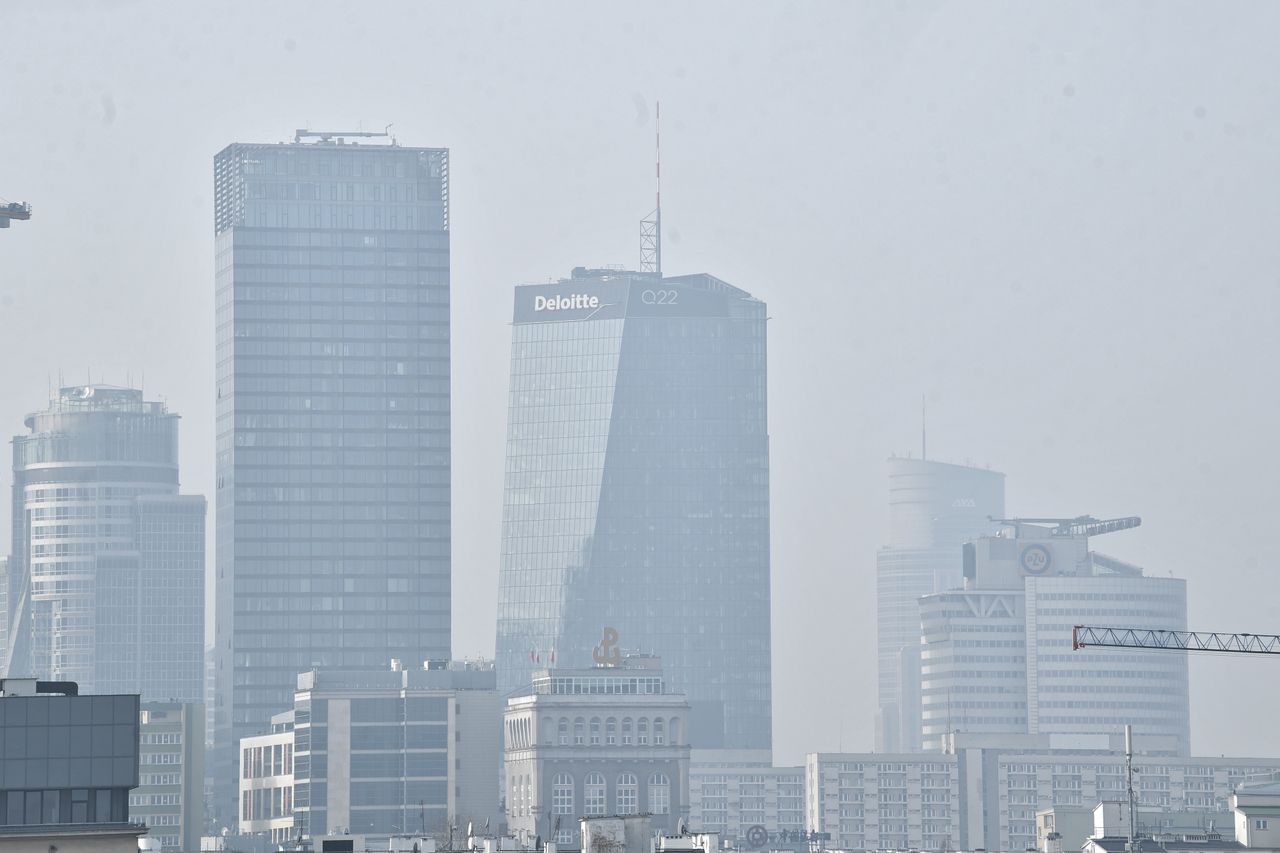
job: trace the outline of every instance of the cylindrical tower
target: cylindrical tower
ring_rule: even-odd
[[[25,423],[31,434],[14,437],[14,511],[11,607],[15,612],[15,629],[20,632],[11,659],[14,675],[27,673],[57,680],[77,681],[85,693],[94,693],[101,648],[106,640],[96,629],[102,602],[99,580],[102,567],[137,560],[136,500],[143,495],[174,495],[178,492],[177,415],[169,413],[163,403],[145,401],[140,390],[102,386],[63,387],[47,409],[28,416]]]

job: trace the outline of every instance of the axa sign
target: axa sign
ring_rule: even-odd
[[[592,309],[598,308],[602,305],[598,296],[579,293],[577,294],[545,296],[539,295],[534,297],[534,312]]]

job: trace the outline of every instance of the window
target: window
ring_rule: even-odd
[[[585,720],[580,717],[575,719],[574,724],[574,745],[585,745]]]
[[[572,776],[565,773],[559,773],[553,778],[552,793],[552,813],[558,815],[573,815],[574,789]]]
[[[630,815],[638,813],[638,786],[637,777],[630,773],[625,773],[618,776],[616,791],[616,814],[621,815]]]
[[[569,741],[568,738],[568,719],[563,717],[559,719],[558,728],[558,741],[559,745],[567,745]]]
[[[633,742],[633,722],[631,718],[623,718],[622,723],[622,745],[631,745]]]
[[[670,814],[670,784],[669,779],[665,774],[655,773],[648,778],[648,811],[652,814],[661,815]]]
[[[640,718],[637,725],[637,743],[640,745],[648,745],[649,741],[649,722],[647,718]]]
[[[1268,819],[1255,819],[1255,829],[1260,830],[1268,830]]]
[[[606,784],[605,777],[597,772],[592,772],[585,777],[584,786],[584,812],[586,816],[604,816],[606,808]]]
[[[606,745],[617,745],[617,720],[611,717],[606,720]]]
[[[665,744],[665,725],[663,719],[659,718],[654,720],[653,725],[653,740],[655,745],[661,745]]]
[[[590,737],[590,744],[594,746],[601,744],[601,721],[599,717],[590,719],[589,729]]]

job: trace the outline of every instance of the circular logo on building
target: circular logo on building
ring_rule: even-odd
[[[1027,574],[1039,575],[1043,574],[1050,568],[1052,560],[1051,552],[1045,546],[1038,544],[1032,544],[1023,549],[1020,558],[1021,567]]]
[[[762,825],[753,825],[746,830],[746,841],[748,846],[752,848],[760,848],[766,846],[769,840],[769,836],[767,830]]]

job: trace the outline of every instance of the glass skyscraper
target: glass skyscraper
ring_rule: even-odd
[[[13,551],[8,580],[7,676],[76,681],[85,693],[140,693],[146,698],[200,703],[203,691],[205,498],[178,494],[178,417],[160,402],[146,401],[141,390],[96,385],[62,388],[48,408],[25,419],[30,433],[13,438]]]
[[[267,730],[271,715],[290,705],[298,673],[317,667],[385,669],[393,658],[409,662],[450,657],[450,416],[448,150],[351,143],[335,134],[311,143],[232,144],[215,156],[217,475],[216,737],[222,748],[213,770],[226,786],[218,800],[230,807],[235,739]]]
[[[908,752],[921,750],[920,693],[921,597],[959,587],[962,581],[962,545],[967,541],[994,532],[996,525],[990,520],[1004,515],[1004,474],[995,471],[931,460],[894,457],[888,460],[890,522],[888,544],[877,553],[877,632],[879,709],[877,719],[877,751]]]
[[[707,274],[663,278],[654,274],[578,268],[559,284],[520,286],[515,293],[502,548],[496,652],[501,692],[528,686],[534,668],[616,663],[621,649],[660,655],[672,690],[686,694],[691,706],[690,744],[696,749],[769,749],[771,745],[769,490],[766,371],[766,305],[751,295]]]

